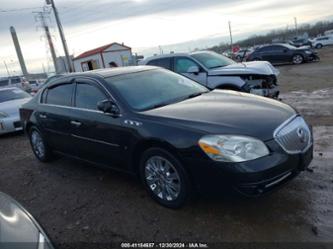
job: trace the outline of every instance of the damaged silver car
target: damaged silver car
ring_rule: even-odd
[[[145,65],[152,65],[162,67],[183,75],[211,89],[226,89],[247,92],[267,97],[278,98],[279,92],[277,84],[277,77],[279,72],[271,63],[264,61],[258,61],[238,63],[224,56],[211,51],[198,51],[200,52],[186,53],[174,53],[150,57],[142,61],[140,64]]]

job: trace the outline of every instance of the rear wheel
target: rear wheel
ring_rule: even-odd
[[[41,162],[46,162],[50,161],[53,157],[52,152],[48,145],[46,144],[45,140],[42,135],[40,131],[35,127],[31,127],[29,133],[29,137],[31,146],[34,153],[38,160],[43,161]]]
[[[144,152],[140,164],[140,177],[146,189],[155,201],[164,206],[170,208],[178,208],[185,204],[190,196],[191,189],[188,175],[186,171],[179,160],[167,151],[160,148],[151,148]]]
[[[320,49],[324,46],[323,45],[319,43],[319,44],[316,45],[315,48]]]
[[[304,59],[302,55],[297,54],[293,56],[292,59],[293,64],[299,64],[303,63]]]

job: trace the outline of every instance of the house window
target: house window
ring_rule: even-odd
[[[88,60],[90,61],[86,61],[81,63],[82,71],[87,71],[91,70],[98,69],[100,68],[99,64],[97,60]]]

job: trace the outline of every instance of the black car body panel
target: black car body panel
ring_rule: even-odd
[[[27,132],[32,125],[38,127],[52,148],[56,151],[101,165],[136,174],[142,152],[151,147],[161,147],[169,151],[183,163],[195,186],[201,190],[212,185],[225,185],[237,188],[245,184],[255,184],[264,181],[268,181],[289,171],[296,172],[303,169],[301,161],[302,155],[288,155],[275,141],[273,135],[275,129],[288,119],[297,115],[296,111],[289,106],[278,101],[254,95],[232,91],[225,91],[217,90],[205,93],[195,97],[163,106],[142,111],[135,111],[122,99],[112,85],[106,82],[105,77],[112,80],[113,76],[125,74],[144,73],[151,70],[165,70],[144,66],[89,72],[63,77],[54,81],[37,94],[34,98],[20,109],[21,119]],[[250,161],[238,163],[217,162],[208,157],[198,145],[199,139],[208,134],[225,134],[250,136],[259,139],[265,143],[271,153],[267,156]],[[41,103],[45,89],[50,88],[57,84],[73,82],[77,84],[83,81],[94,82],[105,94],[108,99],[112,99],[118,106],[121,114],[114,116],[100,111],[74,107],[75,97],[71,101],[71,106],[50,105]],[[220,186],[214,190],[223,190]]]
[[[309,48],[301,47],[295,47],[288,44],[273,44],[271,45],[267,45],[257,49],[252,53],[248,56],[247,60],[250,61],[259,60],[268,61],[273,64],[284,63],[292,63],[294,55],[301,55],[304,62],[312,61],[320,59],[315,51]]]

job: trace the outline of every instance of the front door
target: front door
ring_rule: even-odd
[[[201,66],[191,59],[186,57],[175,57],[174,60],[174,71],[177,73],[181,74],[186,77],[191,79],[205,86],[206,86],[207,82],[207,74]],[[199,70],[200,71],[195,73],[189,72],[189,69],[192,67],[197,67]]]
[[[117,167],[125,161],[124,153],[124,149],[127,148],[127,134],[122,125],[122,117],[113,117],[98,110],[97,107],[97,102],[111,98],[98,83],[92,80],[77,78],[76,81],[76,88],[74,96],[74,105],[75,113],[71,116],[72,135],[75,141],[74,145],[80,158],[95,162],[102,164],[106,164],[111,167]]]

